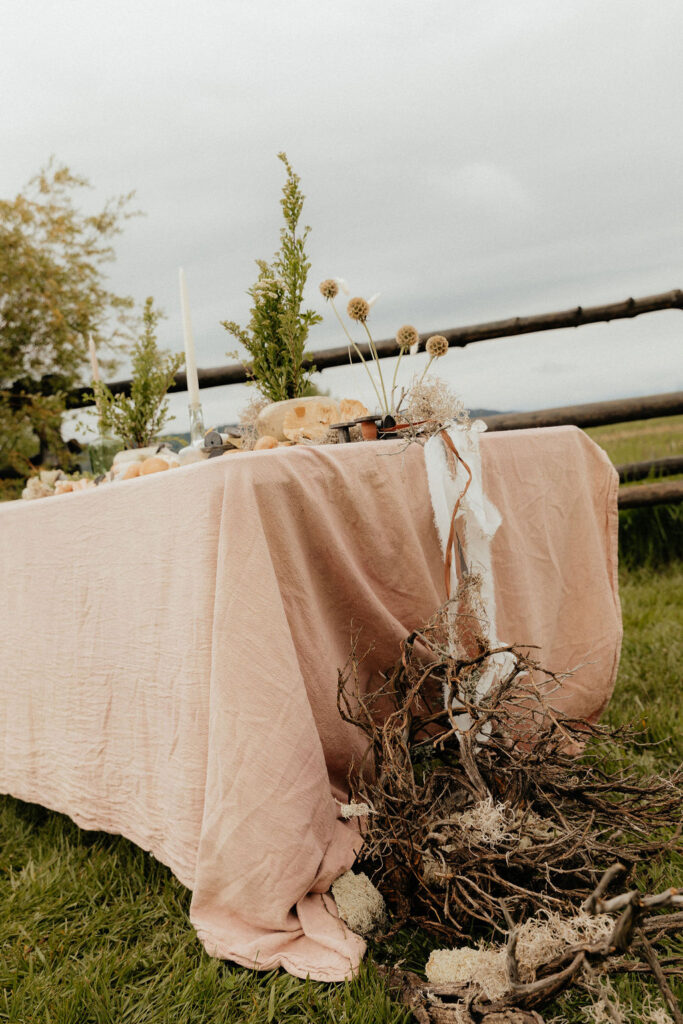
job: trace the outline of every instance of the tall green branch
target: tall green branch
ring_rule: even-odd
[[[147,298],[143,313],[144,332],[132,349],[132,359],[133,371],[130,395],[113,395],[105,383],[97,382],[93,386],[99,411],[101,430],[119,437],[128,448],[147,446],[158,436],[169,418],[167,392],[183,360],[182,354],[172,354],[159,349],[156,340],[156,330],[160,313],[154,309],[152,298]]]
[[[300,235],[297,231],[305,197],[300,188],[300,178],[293,170],[284,152],[277,155],[285,166],[287,177],[280,201],[285,222],[280,232],[280,246],[271,263],[261,260],[256,260],[259,271],[258,279],[248,292],[252,300],[251,317],[246,329],[231,321],[222,321],[223,325],[244,347],[252,359],[247,365],[251,379],[264,396],[272,401],[300,397],[311,390],[310,379],[316,368],[302,366],[308,354],[305,349],[310,328],[321,321],[321,316],[313,311],[302,309],[304,291],[310,266],[304,249],[311,228],[305,227]]]

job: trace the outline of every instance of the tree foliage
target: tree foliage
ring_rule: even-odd
[[[51,160],[13,200],[0,199],[0,463],[25,470],[40,441],[41,456],[51,447],[62,462],[66,456],[59,429],[65,393],[89,375],[83,373],[88,364],[87,334],[92,336],[104,356],[100,365],[106,373],[114,369],[116,353],[128,336],[133,299],[117,295],[107,287],[105,268],[115,257],[112,241],[130,215],[131,194],[111,198],[97,214],[82,213],[76,202],[90,182]]]
[[[284,152],[277,155],[285,166],[287,177],[280,202],[283,210],[285,225],[280,232],[281,244],[271,263],[257,259],[259,274],[256,282],[248,292],[253,301],[250,322],[245,330],[233,321],[224,321],[223,326],[241,342],[251,357],[248,369],[252,380],[265,397],[272,401],[300,397],[315,390],[309,379],[315,367],[304,368],[303,363],[307,355],[305,348],[310,328],[322,320],[320,315],[311,310],[302,310],[303,294],[310,265],[304,248],[311,228],[305,227],[301,234],[296,233],[305,198],[300,188],[300,178],[293,170]]]

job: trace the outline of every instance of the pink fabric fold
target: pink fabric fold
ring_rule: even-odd
[[[0,506],[0,791],[66,813],[83,827],[123,834],[166,864],[193,893],[190,918],[209,953],[264,970],[280,966],[295,974],[333,982],[353,974],[365,945],[339,921],[327,891],[335,877],[352,865],[358,845],[357,828],[339,817],[350,759],[364,748],[359,736],[339,718],[336,705],[337,671],[347,663],[352,635],[360,631],[360,649],[375,644],[363,665],[367,682],[395,659],[401,637],[431,615],[443,598],[443,573],[421,449],[394,441],[322,448],[293,448],[229,456],[87,492]],[[482,461],[487,492],[504,517],[493,548],[500,636],[541,645],[544,661],[558,670],[584,663],[562,692],[565,710],[595,717],[605,707],[614,681],[621,631],[616,582],[616,475],[603,453],[578,430],[562,428],[483,436]]]

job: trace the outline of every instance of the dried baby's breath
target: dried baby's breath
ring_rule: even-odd
[[[241,446],[241,450],[252,450],[258,438],[258,434],[256,422],[260,413],[266,406],[270,404],[267,399],[259,395],[251,398],[241,412],[240,417],[240,424],[243,440]]]
[[[463,402],[448,386],[443,379],[429,376],[423,380],[413,379],[408,392],[404,409],[406,419],[413,423],[422,423],[429,420],[420,431],[428,434],[436,432],[445,424],[455,421],[469,425],[469,417]]]

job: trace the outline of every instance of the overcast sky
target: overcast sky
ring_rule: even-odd
[[[186,268],[199,366],[223,365],[234,343],[219,324],[226,317],[246,323],[256,258],[270,258],[280,242],[282,169],[275,153],[286,150],[307,196],[302,220],[311,225],[309,302],[327,314],[316,286],[325,276],[347,277],[354,295],[382,294],[371,315],[375,338],[389,337],[406,322],[428,331],[510,316],[613,301],[683,287],[683,1],[675,0],[370,0],[66,0],[2,0],[0,7],[0,191],[11,198],[52,155],[94,184],[89,204],[135,188],[137,205],[146,215],[127,224],[111,274],[112,287],[141,301],[151,293],[167,314],[159,335],[164,346],[182,349],[177,267]],[[617,323],[481,343],[448,353],[438,368],[471,407],[528,409],[683,388],[683,312],[667,311]],[[207,423],[234,421],[246,388],[203,390]],[[360,368],[321,373],[320,385],[336,394],[372,399]],[[342,343],[339,329],[328,315],[309,337],[313,350]],[[176,399],[176,429],[186,429],[185,398]],[[408,376],[421,364],[422,355],[405,368]]]

